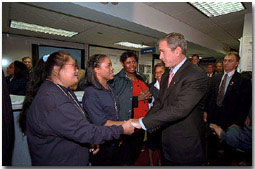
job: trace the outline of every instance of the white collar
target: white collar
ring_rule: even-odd
[[[232,77],[234,74],[236,70],[234,69],[233,71],[229,72],[228,73],[224,71],[224,77],[226,73],[228,75],[228,77]]]
[[[158,79],[154,85],[154,87],[157,87],[155,88],[160,89],[160,86],[158,81]]]

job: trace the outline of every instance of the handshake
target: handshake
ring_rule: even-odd
[[[141,129],[141,125],[140,124],[139,119],[129,119],[128,121],[124,121],[122,125],[122,126],[124,130],[124,134],[129,135],[131,135],[134,131],[135,128],[140,129]]]

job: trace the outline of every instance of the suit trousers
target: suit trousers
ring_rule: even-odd
[[[138,130],[134,130],[136,131],[131,135],[122,135],[121,137],[122,143],[120,146],[119,161],[121,165],[124,165],[129,166],[134,165],[135,162],[139,156],[139,155],[144,144],[143,139],[144,141],[144,130],[140,130],[142,129]]]

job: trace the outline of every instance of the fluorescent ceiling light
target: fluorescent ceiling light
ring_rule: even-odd
[[[213,17],[222,15],[234,12],[237,12],[245,9],[241,2],[236,2],[202,2],[188,2],[204,14],[209,17]]]
[[[118,42],[113,44],[127,47],[140,48],[145,48],[150,47],[145,45],[139,44],[138,44],[127,42]]]
[[[18,29],[31,31],[44,33],[56,35],[67,37],[71,37],[79,33],[77,32],[73,32],[60,29],[56,29],[48,27],[36,25],[37,24],[32,24],[21,22],[11,20],[11,22],[10,27],[13,28]]]

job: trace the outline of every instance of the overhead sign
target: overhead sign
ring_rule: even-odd
[[[141,54],[152,54],[156,52],[156,47],[151,47],[153,48],[149,48],[143,49],[141,50]]]

